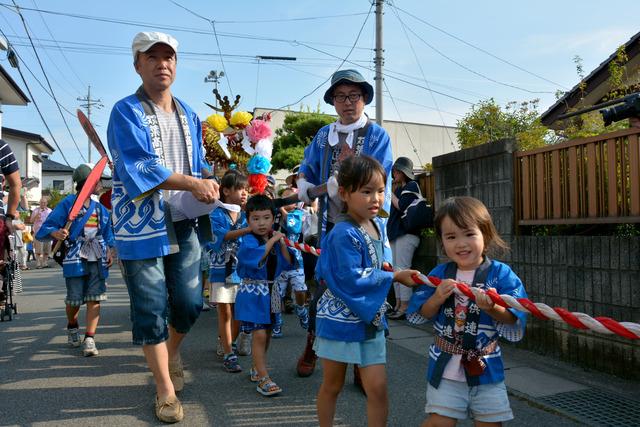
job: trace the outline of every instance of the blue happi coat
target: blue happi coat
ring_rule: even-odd
[[[240,278],[237,274],[237,261],[236,263],[238,249],[243,240],[243,236],[232,240],[225,240],[224,237],[229,231],[241,229],[247,227],[246,214],[242,210],[235,224],[234,224],[227,210],[222,207],[217,207],[209,216],[211,221],[212,235],[212,240],[208,246],[209,251],[209,281],[213,283],[222,283],[226,281],[233,283],[240,283]],[[227,263],[231,260],[231,272],[227,277]]]
[[[309,145],[305,148],[303,160],[299,169],[299,173],[304,174],[307,181],[315,185],[325,183],[329,179],[331,158],[330,152],[331,148],[328,142],[330,125],[326,125],[319,130]],[[370,123],[366,134],[361,154],[369,155],[379,161],[385,170],[387,177],[385,188],[385,200],[383,207],[386,212],[390,212],[391,200],[392,176],[391,172],[393,161],[391,141],[386,131],[376,123]],[[319,204],[323,211],[319,212],[321,223],[321,237],[325,234],[327,219],[328,195],[324,195],[324,203]],[[328,149],[330,153],[325,153]]]
[[[144,259],[163,256],[169,254],[169,243],[165,224],[164,203],[161,190],[155,189],[171,175],[172,171],[165,167],[158,153],[161,148],[153,145],[152,132],[156,138],[160,128],[146,115],[138,97],[134,94],[117,102],[112,110],[107,131],[108,143],[114,166],[113,176],[112,213],[116,244],[120,258],[125,260]],[[190,160],[191,176],[200,178],[202,170],[208,168],[204,155],[201,136],[201,123],[197,116],[186,103],[174,98],[184,111],[181,121],[189,131],[189,135],[185,135],[188,156]],[[144,194],[154,189],[150,194]]]
[[[98,215],[98,232],[96,238],[102,247],[105,256],[101,259],[102,273],[104,278],[108,278],[107,255],[107,247],[114,247],[114,238],[111,225],[111,221],[107,209],[101,204],[91,199],[90,205],[88,209],[82,208],[70,228],[68,241],[70,245],[63,261],[63,277],[79,277],[89,274],[86,268],[86,264],[80,257],[80,249],[84,240],[83,234],[85,222],[83,222],[83,217],[87,211],[96,211]],[[68,195],[61,201],[57,205],[45,221],[37,233],[35,238],[41,241],[49,241],[53,240],[50,234],[64,227],[67,221],[69,213],[76,199],[76,195]]]
[[[380,327],[371,324],[386,302],[386,297],[391,286],[394,273],[385,271],[380,268],[382,262],[391,262],[391,253],[383,221],[379,218],[373,219],[378,227],[383,245],[384,254],[382,260],[376,260],[377,255],[372,252],[361,229],[349,221],[339,221],[328,234],[316,267],[316,278],[326,283],[327,289],[317,304],[316,336],[328,339],[352,342],[358,342],[373,338],[378,329],[387,327],[386,317],[382,315]]]
[[[277,259],[277,264],[274,277],[268,278],[266,261],[259,262],[265,253],[265,244],[252,234],[247,234],[243,239],[238,252],[238,260],[237,273],[241,280],[235,303],[235,320],[264,324],[271,324],[271,302],[270,283],[283,271],[293,269],[293,264],[288,263],[281,253],[280,243],[276,243],[272,249]]]
[[[526,323],[526,313],[509,308],[510,312],[517,316],[517,322],[512,325],[504,324],[495,320],[483,311],[480,311],[479,325],[465,325],[477,333],[476,342],[476,349],[482,349],[500,336],[511,342],[516,342],[522,339]],[[485,284],[478,284],[482,289],[495,288],[498,294],[504,294],[519,298],[528,297],[521,281],[508,265],[491,259],[491,264]],[[486,367],[482,375],[476,378],[479,384],[486,384],[499,382],[504,380],[504,369],[500,346],[496,346],[495,351],[483,357]],[[423,284],[413,293],[407,312],[408,314],[419,313],[422,306],[435,292],[435,288]],[[432,318],[436,334],[444,338],[450,338],[454,332],[447,325],[447,317],[454,316],[454,313],[448,313],[442,305],[438,313]],[[434,370],[437,360],[443,353],[435,344],[431,344],[429,351],[429,364],[427,372],[427,378],[430,383],[439,382],[434,380]],[[447,264],[441,264],[434,268],[428,275],[444,278]]]

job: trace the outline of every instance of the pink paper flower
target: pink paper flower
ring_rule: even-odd
[[[269,138],[272,134],[272,130],[267,122],[259,119],[254,119],[246,129],[246,133],[251,141],[255,143],[263,139]]]

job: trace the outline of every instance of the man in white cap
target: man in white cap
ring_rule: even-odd
[[[198,317],[202,307],[202,299],[199,269],[200,261],[200,246],[196,232],[196,221],[188,218],[170,203],[175,190],[190,192],[200,202],[213,203],[218,197],[218,185],[215,181],[203,178],[210,173],[204,158],[200,120],[189,106],[171,94],[171,85],[175,81],[178,41],[170,35],[156,32],[140,32],[133,38],[132,49],[135,69],[143,83],[136,93],[117,102],[113,108],[108,127],[108,142],[114,165],[112,204],[112,214],[116,243],[131,301],[134,344],[141,345],[156,384],[155,413],[162,422],[177,422],[183,418],[183,408],[175,394],[185,385],[180,350],[181,342]]]
[[[310,187],[328,182],[329,194],[319,198],[319,242],[331,230],[342,210],[342,203],[337,194],[338,187],[335,175],[342,161],[349,156],[369,155],[380,162],[387,174],[384,209],[387,213],[390,209],[391,191],[391,170],[393,162],[390,138],[383,128],[374,123],[370,122],[364,111],[365,106],[373,100],[374,89],[357,70],[348,69],[336,71],[331,78],[331,85],[324,94],[324,101],[334,107],[339,117],[337,121],[320,129],[310,144],[305,148],[304,157],[299,169],[297,184],[300,200],[310,203],[307,192]],[[321,297],[325,287],[318,285],[309,313],[310,317],[306,347],[297,364],[297,374],[305,378],[313,373],[317,357],[313,349],[315,335],[316,301]],[[322,316],[331,316],[331,313],[323,313]]]

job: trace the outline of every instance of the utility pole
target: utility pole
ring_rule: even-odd
[[[383,72],[382,70],[384,61],[383,38],[383,6],[384,0],[375,0],[376,10],[375,8],[376,18],[376,46],[374,63],[375,61],[375,90],[376,112],[376,122],[379,126],[383,126]]]
[[[88,89],[87,97],[85,98],[78,97],[77,100],[86,103],[79,106],[86,109],[89,122],[91,122],[91,111],[92,107],[99,108],[104,107],[100,99],[92,99],[91,96],[90,86],[89,84]],[[90,139],[88,139],[88,162],[91,163],[91,156],[92,144]]]

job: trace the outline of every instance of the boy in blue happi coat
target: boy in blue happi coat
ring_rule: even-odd
[[[273,287],[275,278],[284,270],[292,269],[292,253],[280,240],[285,236],[281,233],[273,231],[275,208],[272,200],[264,195],[255,195],[248,200],[245,209],[251,233],[245,236],[238,251],[237,273],[241,280],[235,303],[235,318],[242,322],[242,329],[246,332],[253,332],[252,347],[252,357],[254,366],[250,373],[251,380],[258,383],[257,391],[263,395],[270,396],[282,392],[281,388],[270,379],[266,366],[266,354],[270,340],[271,331],[274,320],[273,313],[280,311],[280,296]]]
[[[67,290],[65,301],[67,318],[68,344],[73,347],[79,347],[78,316],[81,305],[87,303],[86,330],[83,346],[83,356],[95,356],[99,353],[95,344],[95,335],[100,315],[100,302],[106,300],[106,280],[113,258],[111,250],[114,246],[114,240],[109,213],[101,204],[90,198],[86,200],[78,215],[68,231],[64,228],[70,211],[76,199],[76,195],[69,195],[58,204],[39,229],[35,237],[40,241],[61,240],[68,248],[62,264]],[[84,164],[77,167],[73,173],[73,180],[77,183],[76,188],[79,193],[92,169],[89,165]]]

